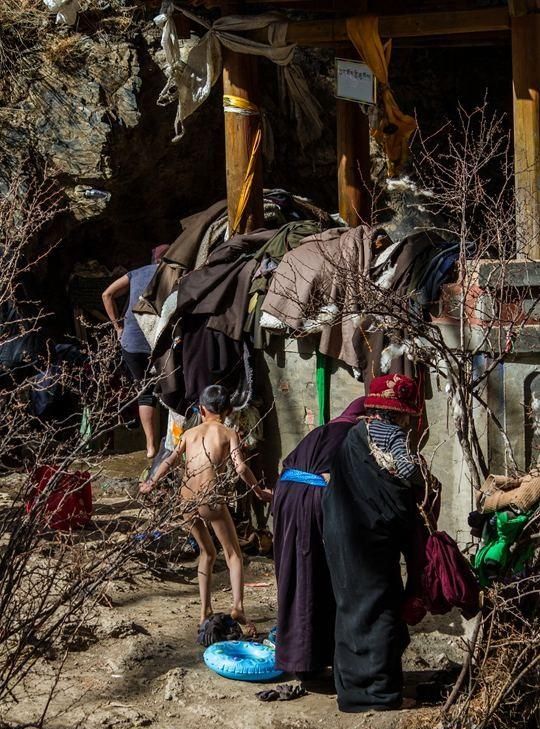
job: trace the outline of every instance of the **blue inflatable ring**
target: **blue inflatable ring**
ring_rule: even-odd
[[[203,656],[205,664],[216,673],[228,679],[257,682],[262,682],[272,680],[280,676],[283,672],[275,668],[275,650],[267,646],[246,641],[225,641],[213,644],[206,649]]]

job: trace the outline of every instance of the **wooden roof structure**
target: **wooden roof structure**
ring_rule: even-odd
[[[250,15],[271,10],[294,11],[287,30],[287,41],[302,46],[338,48],[340,56],[356,53],[347,35],[346,17],[365,14],[378,15],[380,37],[427,42],[443,46],[457,39],[462,44],[505,40],[511,48],[513,81],[513,119],[515,166],[515,190],[520,235],[528,242],[533,258],[540,259],[540,0],[350,0],[273,0],[269,2],[254,0],[189,0],[183,3],[193,9],[204,8],[223,15],[241,14]],[[341,215],[351,225],[356,225],[365,206],[361,170],[369,169],[369,132],[366,119],[357,104],[337,99],[337,160],[339,207]],[[252,116],[225,113],[225,134],[229,219],[234,219],[248,170],[257,123]],[[223,93],[244,98],[247,103],[258,104],[257,58],[224,49]],[[241,229],[249,230],[262,224],[262,165],[259,157],[252,174],[251,189]]]

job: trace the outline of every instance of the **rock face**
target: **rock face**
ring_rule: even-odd
[[[12,53],[6,82],[0,84],[0,191],[5,189],[16,165],[30,158],[46,169],[65,195],[67,212],[55,233],[63,239],[61,261],[52,261],[57,270],[82,258],[96,258],[107,265],[147,263],[150,247],[176,238],[180,218],[225,196],[223,121],[220,84],[216,84],[207,102],[187,122],[183,139],[173,145],[175,105],[157,107],[157,97],[165,82],[160,31],[151,20],[157,9],[136,4],[115,0],[105,10],[81,13],[76,28],[56,27],[53,15],[41,14]],[[336,189],[320,183],[321,177],[336,176],[332,118],[322,141],[301,151],[288,116],[278,99],[276,67],[269,62],[261,62],[261,83],[264,88],[264,105],[272,124],[276,145],[275,162],[265,166],[265,185],[279,185],[333,204]],[[314,91],[327,110],[332,93],[325,54],[301,52],[302,62],[320,81]],[[18,18],[17,33],[24,26]]]
[[[48,174],[57,177],[70,200],[70,207],[78,220],[94,216],[100,209],[86,203],[82,190],[99,182],[104,188],[113,175],[113,166],[109,151],[113,127],[118,126],[128,129],[137,125],[140,117],[137,100],[141,85],[138,53],[133,43],[120,42],[113,46],[85,35],[75,33],[57,39],[54,54],[50,47],[34,55],[42,63],[40,72],[33,78],[25,78],[23,72],[17,80],[20,99],[18,107],[5,107],[0,118],[0,137],[4,154],[14,154],[22,160],[28,154],[37,154],[46,162]],[[3,159],[0,171],[2,182],[6,184],[6,173],[10,166]]]
[[[106,4],[110,10],[80,15],[77,30],[54,26],[54,16],[42,14],[30,29],[19,18],[4,42],[11,52],[3,69],[4,59],[0,53],[0,68],[5,78],[0,84],[0,191],[5,190],[16,167],[29,161],[54,179],[65,196],[66,215],[49,236],[63,239],[70,260],[94,257],[111,266],[124,261],[128,250],[131,265],[146,262],[150,247],[177,235],[179,218],[194,208],[203,207],[224,193],[222,122],[217,93],[189,127],[181,143],[172,146],[174,107],[160,108],[155,103],[164,81],[161,63],[160,31],[152,22],[152,9],[129,14],[118,1]],[[24,28],[24,38],[16,37]]]
[[[161,32],[152,21],[160,3],[119,0],[86,3],[75,28],[56,27],[53,15],[40,11],[8,10],[22,6],[15,0],[3,0],[0,11],[0,194],[19,163],[29,161],[47,170],[65,196],[66,212],[46,233],[48,242],[63,242],[48,259],[43,276],[57,315],[65,310],[65,287],[75,262],[95,258],[110,268],[120,264],[129,268],[147,263],[152,246],[172,241],[179,232],[179,219],[225,196],[223,117],[220,84],[216,84],[208,100],[186,123],[185,136],[176,144],[172,143],[175,106],[159,107],[156,102],[164,83]],[[263,106],[273,131],[275,151],[274,163],[264,162],[264,185],[282,187],[310,198],[330,211],[337,209],[335,134],[335,104],[333,94],[333,51],[299,48],[298,56],[312,92],[321,105],[324,130],[320,139],[301,150],[286,104],[281,103],[275,66],[261,59],[260,75]],[[488,82],[497,109],[507,108],[500,97],[511,98],[508,54],[496,49],[395,49],[391,63],[392,83],[404,111],[417,112],[420,126],[429,133],[454,114],[460,98],[469,106],[481,102]],[[390,233],[398,238],[428,223],[422,210],[425,198],[413,187],[389,190],[384,199]],[[457,73],[446,71],[453,65]]]

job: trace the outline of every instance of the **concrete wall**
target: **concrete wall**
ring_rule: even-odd
[[[318,414],[316,384],[316,356],[312,344],[306,339],[281,341],[281,347],[274,352],[264,355],[268,376],[274,392],[275,415],[265,432],[265,451],[267,448],[266,473],[277,472],[279,463],[318,422]],[[435,475],[443,482],[444,490],[440,526],[462,542],[468,541],[467,516],[472,507],[472,496],[459,446],[447,410],[447,400],[444,392],[438,390],[436,380],[432,378],[433,396],[426,404],[430,433],[428,442],[423,451]],[[346,367],[335,364],[331,375],[330,396],[332,418],[338,415],[352,399],[364,394],[364,384],[356,381]]]
[[[534,423],[531,411],[534,396],[540,399],[540,353],[531,352],[508,360],[498,368],[493,379],[497,382],[491,383],[489,404],[506,430],[510,442],[511,452],[510,454],[498,429],[491,423],[489,430],[489,452],[490,464],[495,472],[504,473],[511,470],[514,461],[520,471],[526,471],[533,467],[540,467],[540,446],[538,425]]]
[[[281,461],[318,422],[316,382],[316,357],[313,343],[307,338],[299,340],[282,340],[276,338],[275,350],[264,354],[258,371],[263,370],[266,381],[265,402],[268,407],[274,399],[275,409],[267,418],[265,425],[265,446],[261,461],[268,480],[276,478]],[[426,403],[430,438],[422,451],[433,471],[444,486],[439,526],[453,536],[462,546],[471,541],[467,519],[469,512],[475,508],[474,497],[448,408],[444,385],[431,377],[432,397]],[[506,427],[520,468],[525,471],[529,465],[527,457],[536,446],[526,414],[526,406],[535,390],[540,398],[540,355],[532,354],[516,358],[495,371],[487,383],[485,395],[490,405]],[[338,415],[352,399],[364,394],[364,385],[356,381],[346,367],[335,364],[331,375],[330,396],[332,417]],[[504,445],[499,433],[488,421],[486,414],[478,409],[476,416],[476,426],[493,472],[505,472]],[[489,364],[481,356],[475,364],[478,371]]]

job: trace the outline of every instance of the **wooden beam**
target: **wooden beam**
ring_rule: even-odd
[[[353,228],[364,222],[369,222],[370,214],[370,199],[371,177],[370,142],[369,121],[367,115],[362,112],[360,106],[356,103],[348,100],[336,99],[337,153],[338,202],[340,216]],[[357,52],[353,48],[349,53],[339,54],[342,58],[358,58]]]
[[[379,17],[379,27],[380,35],[385,38],[422,37],[437,35],[448,35],[509,30],[510,24],[508,7],[469,10],[461,11],[424,13]],[[345,19],[331,19],[327,20],[289,22],[286,41],[306,46],[317,46],[334,45],[348,40]]]
[[[225,119],[226,172],[229,230],[232,230],[245,177],[252,151],[253,144],[259,123],[259,117],[230,112],[226,112]],[[258,87],[257,60],[254,56],[236,53],[224,47],[223,52],[223,95],[238,96],[258,106]],[[264,222],[263,207],[262,153],[259,149],[251,191],[241,223],[236,232],[249,232],[261,226]]]
[[[512,18],[512,50],[514,121],[515,192],[516,197],[518,234],[518,246],[523,254],[527,254],[535,260],[540,260],[540,14],[532,14]]]

